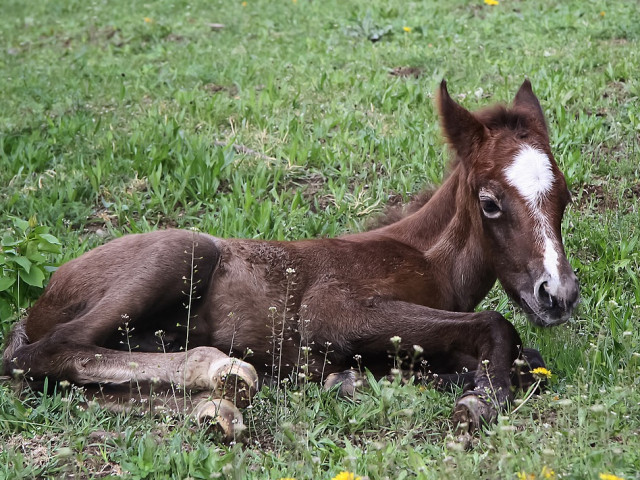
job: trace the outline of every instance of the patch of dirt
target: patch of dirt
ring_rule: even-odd
[[[387,207],[389,207],[404,206],[403,202],[403,198],[401,194],[395,194],[393,193],[389,195],[387,203]]]
[[[139,179],[137,171],[134,176],[130,181],[126,187],[125,191],[128,195],[132,195],[136,193],[145,192],[148,190],[148,182],[146,177],[140,178]]]
[[[418,67],[394,67],[389,73],[389,75],[398,77],[403,78],[410,78],[408,77],[419,78],[423,73],[423,69]]]
[[[185,41],[185,37],[181,35],[172,33],[169,33],[165,38],[165,40],[172,42],[176,42],[179,43]]]
[[[166,229],[179,228],[179,224],[178,223],[175,219],[166,217],[158,216],[158,222],[156,226],[156,228],[161,229]],[[182,212],[177,215],[180,217],[184,216],[184,212]]]
[[[618,38],[611,38],[607,39],[602,43],[605,43],[611,46],[621,46],[628,45],[629,41],[627,38],[620,37]]]
[[[627,90],[624,81],[612,81],[608,82],[602,95],[603,98],[607,98],[611,97],[617,99],[623,99],[627,97]]]
[[[578,209],[583,210],[590,208],[600,213],[604,213],[606,210],[610,210],[618,208],[618,204],[617,200],[607,193],[603,186],[599,184],[587,184],[582,187],[582,193],[577,202]]]
[[[87,220],[87,224],[84,229],[84,232],[95,235],[101,238],[110,236],[109,229],[111,227],[118,228],[118,217],[106,208],[102,208],[96,210]]]
[[[109,43],[118,48],[122,47],[130,41],[123,37],[121,29],[113,26],[108,26],[100,28],[96,28],[95,26],[91,26],[86,33],[88,42],[92,44],[100,45],[104,45]],[[81,43],[82,43],[82,39],[75,39]],[[67,40],[71,43],[71,39]]]
[[[461,16],[463,15],[466,17],[472,18],[485,19],[490,8],[494,8],[481,3],[473,3],[470,5],[462,5],[456,9],[459,11]]]
[[[318,195],[323,189],[327,179],[321,173],[314,173],[306,177],[302,178],[296,180],[296,183],[302,187],[304,187],[301,193],[302,197],[310,203],[310,209],[313,213],[317,213],[318,209],[323,210],[331,203],[331,197],[327,195],[319,196]]]
[[[610,99],[611,103],[615,104],[618,103],[625,103],[633,100],[632,95],[626,85],[626,79],[622,78],[618,78],[617,80],[609,81],[604,88],[601,95],[603,99]],[[611,108],[608,106],[598,108],[595,112],[589,108],[584,111],[589,115],[595,115],[601,117],[607,116],[611,114]]]
[[[597,147],[597,149],[591,157],[591,161],[597,166],[606,165],[608,162],[615,161],[620,158],[628,155],[628,146],[623,143],[616,143],[612,144],[602,144]]]
[[[600,183],[583,185],[581,196],[577,199],[576,204],[579,210],[593,209],[599,213],[603,213],[608,210],[616,210],[620,208],[620,203],[616,195],[614,195]],[[621,196],[626,200],[632,201],[636,199],[640,199],[640,183],[636,183],[629,187],[624,189]]]
[[[225,88],[224,86],[218,85],[214,83],[209,83],[204,85],[203,84],[203,89],[207,92],[212,94],[217,93],[224,90]]]
[[[237,86],[233,85],[229,86],[224,86],[213,83],[209,83],[202,86],[203,90],[212,95],[221,92],[225,92],[231,96],[235,96],[238,94],[238,90]]]

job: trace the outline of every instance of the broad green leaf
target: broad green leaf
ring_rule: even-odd
[[[46,262],[46,256],[40,252],[37,244],[33,242],[28,242],[25,256],[32,262],[38,264]]]
[[[27,274],[31,272],[30,271],[32,266],[32,262],[27,258],[23,256],[18,256],[12,259],[16,264],[20,265]]]
[[[29,227],[29,222],[15,217],[13,219],[13,225],[18,229],[23,232],[26,231]]]
[[[60,245],[58,244],[54,244],[47,242],[41,242],[38,244],[38,248],[41,252],[52,253],[61,253],[62,249]]]
[[[37,287],[42,287],[45,276],[42,270],[37,266],[33,265],[29,273],[22,273],[21,271],[20,277],[24,282],[30,285]]]
[[[5,233],[3,236],[1,243],[2,246],[14,246],[20,244],[20,240],[17,240],[12,237],[9,233]]]
[[[61,245],[61,243],[56,237],[52,235],[47,233],[39,234],[39,238],[51,244],[60,245]]]
[[[15,283],[16,279],[17,278],[9,277],[4,277],[0,278],[0,292],[3,291],[7,290],[9,288]]]
[[[14,313],[14,308],[13,308],[11,303],[5,299],[4,298],[0,298],[0,321],[3,321],[10,318]]]
[[[27,252],[26,257],[32,262],[37,264],[41,264],[45,262],[46,262],[47,259],[45,255],[36,250],[37,251]]]

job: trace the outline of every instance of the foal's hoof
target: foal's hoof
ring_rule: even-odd
[[[475,431],[480,429],[483,424],[488,424],[494,422],[497,416],[497,411],[489,401],[485,399],[483,395],[472,392],[468,392],[457,400],[452,419],[453,421],[456,435],[461,435]]]
[[[226,440],[234,440],[238,439],[246,428],[243,422],[243,418],[242,414],[234,404],[225,399],[215,399],[211,400],[201,400],[192,411],[192,416],[199,426],[204,425],[210,426],[213,430],[218,431],[223,435]]]
[[[337,386],[339,396],[346,397],[353,397],[357,388],[363,385],[363,376],[355,370],[344,370],[346,371],[333,373],[328,375],[324,383],[324,390],[327,391]]]
[[[539,351],[531,348],[524,348],[520,358],[515,361],[511,371],[511,383],[522,390],[527,391],[530,387],[538,382],[538,379],[534,377],[531,371],[539,367],[546,368],[546,365]],[[534,393],[539,393],[540,387],[546,384],[546,381],[541,381],[538,385],[537,391]]]
[[[213,391],[230,401],[238,407],[243,408],[247,407],[250,403],[258,388],[258,376],[254,367],[250,364],[241,360],[230,358],[222,361],[213,363],[209,370],[209,377],[213,384]]]

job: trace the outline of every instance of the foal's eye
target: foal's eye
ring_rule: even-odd
[[[494,199],[485,197],[481,197],[480,200],[482,210],[485,215],[489,218],[496,218],[501,215],[501,210],[499,205]]]

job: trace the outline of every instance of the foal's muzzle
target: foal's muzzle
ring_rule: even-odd
[[[523,302],[532,322],[540,326],[551,326],[560,324],[566,322],[577,305],[579,298],[579,283],[575,274],[571,272],[568,274],[561,275],[560,278],[552,278],[545,273],[537,281],[534,286],[534,289],[531,295],[523,295]]]

